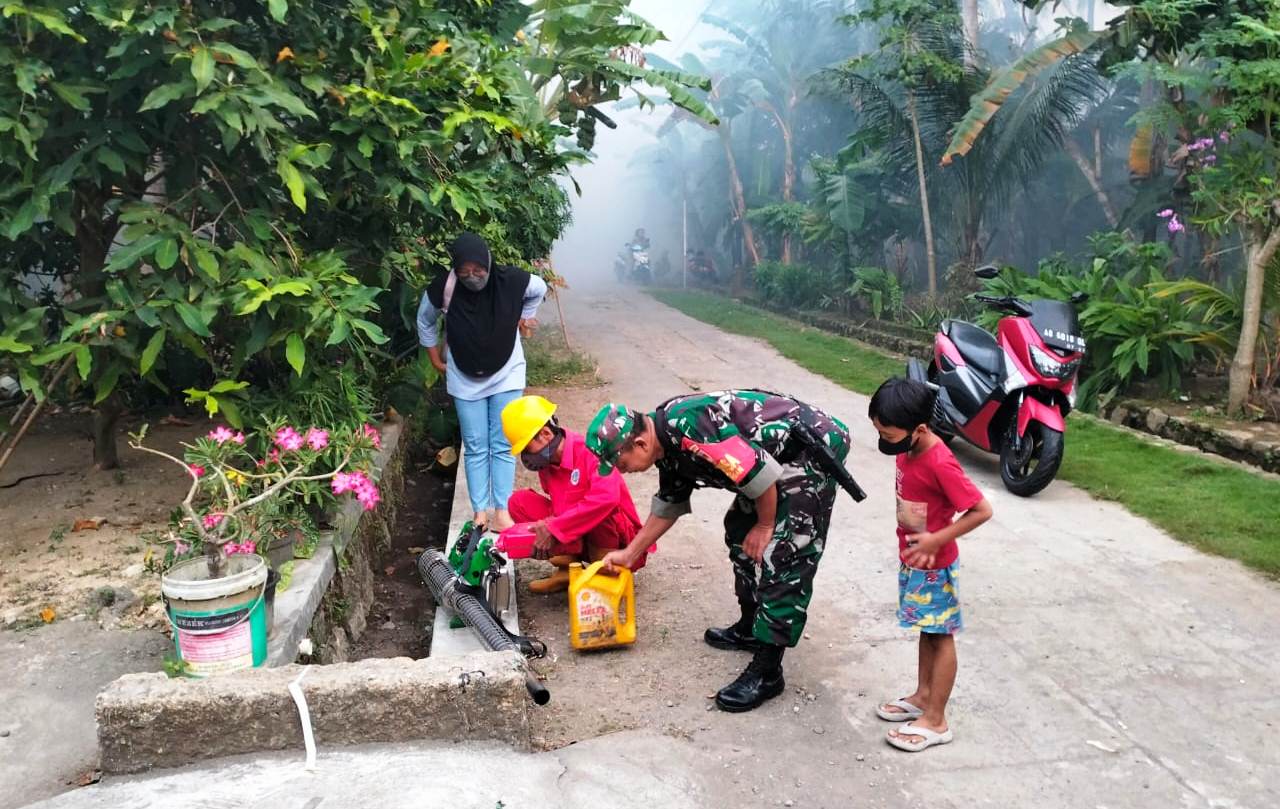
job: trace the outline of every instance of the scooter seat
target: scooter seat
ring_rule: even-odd
[[[992,335],[980,327],[964,321],[954,320],[947,320],[942,323],[942,331],[954,343],[967,364],[993,376],[998,376],[1003,366],[1001,349]]]

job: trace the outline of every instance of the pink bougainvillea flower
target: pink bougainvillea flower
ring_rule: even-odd
[[[311,449],[318,451],[327,447],[329,443],[329,435],[327,431],[312,427],[305,433],[305,441]]]
[[[1168,232],[1171,234],[1186,230],[1175,214],[1169,221],[1167,225]]]
[[[225,515],[218,513],[211,513],[205,515],[202,519],[203,527],[206,529],[212,529],[219,525],[224,520]]]
[[[225,426],[221,425],[214,430],[208,433],[207,437],[212,440],[216,441],[220,445],[229,440],[235,441],[237,434],[233,432]],[[235,442],[242,443],[242,440]],[[241,433],[241,440],[243,438]]]
[[[290,426],[286,426],[277,431],[275,435],[275,443],[281,449],[287,451],[297,451],[303,446],[304,440],[302,436]]]
[[[379,431],[372,425],[367,423],[363,425],[363,435],[370,439],[375,449],[381,449],[381,440]]]
[[[1161,218],[1168,218],[1174,215],[1174,210],[1166,208],[1158,212],[1157,216]]]
[[[197,478],[203,477],[206,472],[205,468],[203,466],[195,464],[189,464],[188,467],[191,473]]]

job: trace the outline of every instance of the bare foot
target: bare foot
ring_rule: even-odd
[[[475,512],[473,519],[473,524],[478,527],[487,527],[490,521],[489,514],[486,510],[479,512]]]

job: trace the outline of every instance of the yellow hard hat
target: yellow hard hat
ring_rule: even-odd
[[[526,395],[511,402],[503,408],[501,415],[504,434],[511,445],[513,455],[519,455],[544,426],[549,422],[558,407],[542,396]]]

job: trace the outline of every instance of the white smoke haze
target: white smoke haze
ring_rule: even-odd
[[[640,111],[633,100],[620,111],[615,103],[602,109],[618,124],[617,130],[598,125],[593,162],[573,169],[572,176],[581,191],[580,196],[565,179],[572,200],[574,221],[552,252],[554,264],[573,287],[584,288],[616,283],[613,271],[614,260],[637,228],[645,228],[652,244],[648,255],[655,267],[662,266],[664,254],[678,280],[683,252],[680,189],[670,187],[670,172],[652,164],[654,154],[638,154],[657,143],[656,130],[672,113],[669,104]],[[634,11],[661,29],[669,39],[648,49],[667,60],[676,61],[685,53],[708,54],[704,45],[727,39],[726,33],[699,20],[708,11],[731,17],[738,23],[750,23],[750,16],[742,10],[764,6],[772,0],[637,0],[631,4]],[[1045,40],[1055,35],[1055,18],[1077,15],[1092,20],[1098,28],[1120,12],[1114,6],[1095,0],[1065,0],[1055,7],[1048,3],[1038,16],[1009,0],[988,0],[981,5],[982,25],[1027,31],[1028,39]],[[709,163],[687,166],[683,178],[691,186],[724,183],[723,167]],[[712,134],[690,123],[681,130],[686,143],[696,143]],[[699,244],[691,231],[689,249],[715,249],[724,245]],[[813,155],[796,155],[799,168]],[[832,133],[839,139],[849,133]],[[856,11],[856,2],[846,6]]]

